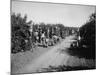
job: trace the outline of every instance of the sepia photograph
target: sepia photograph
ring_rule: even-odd
[[[11,21],[11,75],[29,74],[42,73],[58,72],[69,71],[89,70],[95,70],[96,68],[96,6],[94,5],[87,5],[75,4],[59,3],[45,2],[31,1],[15,0],[11,0],[11,9],[10,13]]]

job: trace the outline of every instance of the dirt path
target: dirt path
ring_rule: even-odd
[[[61,54],[61,50],[65,49],[67,46],[67,48],[70,47],[71,41],[72,43],[72,38],[75,36],[68,36],[70,37],[66,37],[66,39],[59,44],[55,46],[50,50],[47,50],[49,51],[45,53],[36,59],[32,61],[29,65],[25,66],[26,67],[21,70],[20,69],[20,73],[27,73],[38,72],[42,70],[42,68],[47,68],[51,65],[52,66],[57,66],[66,64],[69,57],[69,55],[62,53]]]

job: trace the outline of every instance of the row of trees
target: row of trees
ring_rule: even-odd
[[[19,51],[27,49],[27,50],[30,49],[30,40],[29,42],[30,33],[29,28],[30,30],[30,26],[32,23],[32,21],[27,22],[27,16],[26,15],[23,17],[21,17],[21,14],[17,14],[17,15],[13,13],[11,16],[11,52],[14,53],[18,52]],[[27,43],[24,41],[27,40]]]
[[[75,45],[70,48],[69,53],[71,53],[73,55],[78,55],[80,57],[91,58],[95,59],[96,47],[96,15],[94,12],[89,18],[88,22],[87,22],[81,27],[80,28],[78,34],[78,38],[80,36],[81,39],[77,41],[77,43],[72,43],[72,45],[75,44]],[[78,46],[77,44],[78,43]]]
[[[33,26],[33,32],[37,31],[40,32],[45,32],[46,37],[51,38],[52,38],[52,35],[56,35],[62,38],[65,38],[66,35],[70,35],[76,33],[77,32],[77,28],[73,27],[66,27],[62,24],[47,24],[42,23],[34,25]],[[75,32],[72,32],[73,31]]]
[[[13,13],[11,16],[11,45],[12,43],[11,47],[11,51],[12,53],[16,53],[18,52],[30,50],[32,47],[32,43],[34,43],[35,39],[33,38],[34,36],[34,32],[38,31],[40,35],[42,32],[46,32],[45,33],[46,38],[52,38],[53,35],[60,36],[58,37],[65,38],[67,35],[71,35],[75,33],[76,31],[77,33],[77,28],[71,27],[66,27],[62,24],[48,24],[42,23],[38,24],[32,23],[32,21],[27,22],[27,16],[26,14],[23,18],[21,15],[22,14],[17,14]],[[74,33],[72,32],[74,29]]]

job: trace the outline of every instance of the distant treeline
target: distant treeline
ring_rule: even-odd
[[[62,24],[44,24],[46,23],[35,24],[34,21],[28,21],[27,23],[27,16],[26,14],[23,18],[21,15],[22,14],[17,14],[13,13],[11,16],[11,45],[12,43],[11,48],[11,53],[17,53],[17,52],[30,50],[32,47],[31,47],[32,45],[30,44],[34,43],[35,38],[34,40],[33,36],[34,38],[34,32],[37,32],[41,34],[41,33],[45,32],[45,37],[48,38],[52,38],[53,34],[54,35],[61,37],[63,39],[67,36],[74,34],[76,34],[78,29],[77,27],[66,27]]]

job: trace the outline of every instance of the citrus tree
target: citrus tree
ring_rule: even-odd
[[[13,13],[11,16],[11,45],[12,43],[11,48],[11,53],[16,53],[22,51],[29,50],[30,48],[30,44],[29,46],[30,42],[29,39],[30,35],[30,31],[29,31],[31,23],[33,22],[31,21],[27,22],[27,15],[26,15],[23,17],[21,17],[21,14],[17,14]]]

